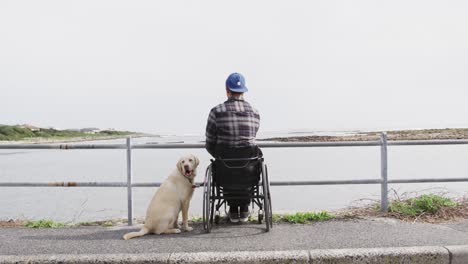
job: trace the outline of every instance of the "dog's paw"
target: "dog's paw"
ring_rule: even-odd
[[[176,234],[181,233],[181,230],[177,228],[175,228],[174,230],[173,228],[173,233]]]
[[[186,226],[182,229],[184,229],[184,231],[188,232],[193,230],[193,228],[188,226]]]

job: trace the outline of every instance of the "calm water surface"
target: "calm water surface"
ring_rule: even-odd
[[[0,187],[0,220],[12,219],[52,219],[57,221],[76,222],[98,220],[113,218],[125,218],[127,214],[126,188],[50,188],[32,187],[12,188]],[[0,150],[0,182],[51,182],[55,181],[104,182],[126,182],[126,154],[124,150]],[[269,169],[270,181],[297,180],[335,180],[380,178],[380,147],[336,147],[334,148],[286,148],[276,149],[268,148],[263,150]],[[468,167],[468,145],[453,146],[389,146],[388,179],[413,178],[422,178],[467,177]],[[274,212],[305,211],[327,209],[338,209],[378,199],[380,195],[380,185],[339,185],[335,186],[272,186],[273,206]],[[204,149],[139,149],[133,151],[134,182],[162,182],[174,168],[180,156],[190,153],[197,155],[201,161],[198,173],[197,181],[202,181],[210,156]],[[459,197],[468,195],[468,183],[430,183],[422,184],[390,185],[390,188],[400,194],[407,192],[448,192],[451,196]],[[136,217],[144,217],[147,205],[157,188],[134,188],[134,212]],[[180,137],[172,136],[161,138],[144,138],[134,139],[134,143],[143,144],[150,142],[181,142],[192,143],[199,142],[202,138],[195,136]],[[190,215],[201,216],[202,188],[195,190],[190,209]],[[124,139],[119,140],[86,142],[85,144],[109,143],[125,143]]]

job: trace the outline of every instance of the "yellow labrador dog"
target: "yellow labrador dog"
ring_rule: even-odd
[[[178,219],[180,211],[182,211],[182,229],[191,232],[192,228],[188,226],[188,212],[189,206],[194,190],[194,178],[196,175],[196,169],[199,163],[199,159],[193,155],[188,155],[180,159],[177,163],[176,168],[162,184],[153,197],[147,210],[144,227],[138,232],[127,233],[122,237],[126,240],[137,237],[143,236],[150,233],[159,234],[172,234],[181,232],[178,225]]]

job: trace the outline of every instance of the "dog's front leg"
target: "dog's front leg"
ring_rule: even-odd
[[[176,229],[180,229],[180,227],[178,223],[179,215],[179,214],[178,212],[176,219],[175,219],[173,227]]]
[[[183,226],[182,228],[186,231],[192,231],[193,229],[193,228],[188,226],[188,212],[190,201],[185,201],[187,202],[182,203],[182,222]]]

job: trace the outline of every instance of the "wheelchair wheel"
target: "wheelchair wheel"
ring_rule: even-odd
[[[203,225],[204,229],[208,234],[211,230],[212,224],[212,211],[211,190],[212,177],[211,164],[207,169],[204,182],[203,204]]]
[[[271,203],[269,189],[269,184],[266,166],[263,162],[262,165],[262,172],[261,170],[262,176],[262,185],[264,198],[263,201],[265,217],[264,218],[266,227],[266,231],[268,232],[272,226],[272,220]]]
[[[271,197],[270,186],[268,174],[268,169],[266,164],[264,164],[266,174],[267,186],[267,191],[269,203],[269,215],[270,229],[273,228],[273,224],[272,209],[272,201]]]

